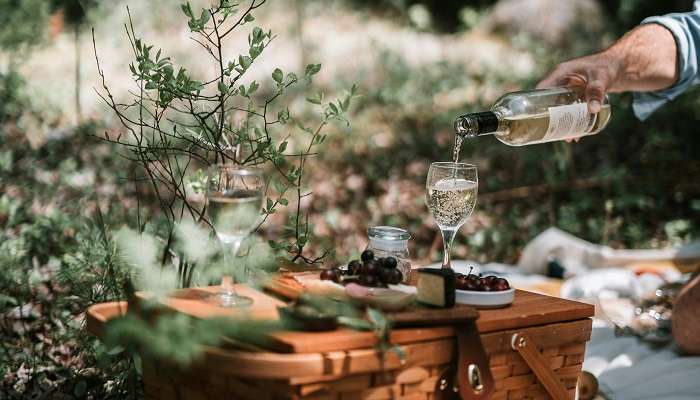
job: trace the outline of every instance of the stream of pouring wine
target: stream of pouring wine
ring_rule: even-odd
[[[453,150],[453,163],[455,168],[453,168],[453,182],[456,178],[456,165],[459,161],[459,158],[463,137],[457,134],[455,136],[455,140]]]

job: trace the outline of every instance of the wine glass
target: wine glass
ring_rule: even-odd
[[[470,216],[475,206],[477,196],[478,182],[477,168],[473,165],[464,163],[442,162],[431,163],[428,173],[426,183],[426,204],[442,234],[444,251],[442,268],[451,268],[450,259],[450,251],[453,240],[457,232]]]
[[[231,268],[242,242],[259,224],[262,210],[262,201],[265,190],[265,183],[262,171],[254,168],[245,168],[233,165],[226,165],[221,164],[212,166],[208,169],[207,188],[207,208],[210,220],[224,249],[224,260],[227,268]],[[240,307],[250,305],[252,298],[238,295],[233,285],[234,281],[232,274],[225,273],[222,278],[219,294],[212,295],[212,299],[224,307]]]

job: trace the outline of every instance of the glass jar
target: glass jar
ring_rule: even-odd
[[[377,226],[368,228],[368,235],[369,243],[366,249],[373,250],[375,258],[394,257],[397,261],[397,267],[401,272],[403,277],[402,282],[407,283],[410,278],[411,268],[410,257],[408,247],[408,241],[411,237],[408,231],[404,229],[390,226]]]

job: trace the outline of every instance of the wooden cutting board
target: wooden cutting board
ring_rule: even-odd
[[[275,320],[279,318],[277,307],[284,306],[285,302],[248,286],[236,284],[235,289],[239,295],[253,298],[253,307],[231,308],[220,307],[208,297],[219,292],[219,286],[200,287],[178,290],[170,296],[158,300],[161,304],[170,309],[199,318],[227,317],[268,320]],[[147,292],[136,292],[136,297],[141,301],[151,300],[153,296]]]
[[[506,308],[489,310],[480,310],[477,326],[480,333],[485,333],[582,319],[594,316],[594,309],[592,305],[543,295],[516,289],[514,304]],[[274,351],[288,353],[315,353],[367,348],[371,348],[379,342],[373,332],[358,331],[347,328],[340,328],[334,331],[324,332],[308,332],[282,331],[266,334],[268,341],[266,347]],[[285,303],[257,290],[241,285],[235,285],[240,294],[254,298],[254,304],[246,311],[239,311],[218,307],[202,300],[202,295],[216,292],[218,287],[197,288],[184,290],[174,297],[164,300],[163,304],[172,309],[200,318],[224,316],[270,319],[278,318],[277,307]],[[389,340],[395,344],[405,344],[454,336],[454,326],[421,326],[392,329]],[[422,315],[404,315],[404,322],[419,318],[448,319],[470,318],[474,312],[474,308],[458,305],[455,309],[421,311],[417,309],[411,311]]]

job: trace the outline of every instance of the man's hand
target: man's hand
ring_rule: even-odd
[[[628,33],[603,52],[567,61],[556,66],[536,87],[541,88],[559,86],[584,86],[590,113],[598,112],[606,92],[639,91],[657,91],[668,87],[677,81],[677,62],[676,43],[670,31],[660,25],[654,23],[641,25]]]
[[[600,110],[605,94],[613,89],[613,85],[618,81],[622,70],[620,61],[613,58],[604,52],[601,53],[570,60],[557,65],[537,86],[537,88],[542,88],[562,86],[583,86],[585,89],[585,97],[588,103],[588,109],[590,113],[596,113]]]

